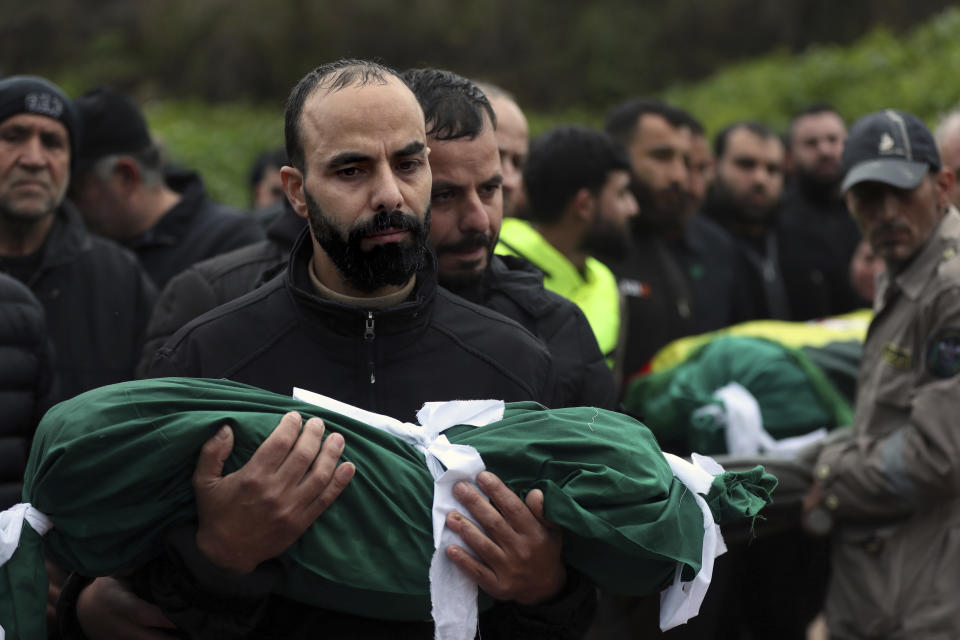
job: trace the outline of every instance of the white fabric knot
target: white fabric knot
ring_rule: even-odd
[[[310,391],[294,388],[294,398],[319,406],[393,434],[421,451],[435,482],[432,511],[432,530],[435,549],[430,568],[431,600],[436,640],[473,640],[477,626],[477,585],[446,556],[445,550],[451,543],[470,551],[460,536],[446,527],[446,518],[450,511],[459,510],[459,502],[453,497],[453,486],[461,480],[475,485],[475,477],[486,468],[479,454],[473,447],[451,443],[442,432],[455,425],[484,426],[502,419],[504,414],[504,402],[500,400],[475,400],[425,403],[417,413],[418,425],[403,422],[391,417],[367,411]]]
[[[24,521],[28,523],[37,533],[43,536],[53,527],[52,521],[44,514],[28,503],[20,503],[0,513],[0,566],[4,565],[12,556],[18,546]]]
[[[694,453],[690,462],[672,454],[664,453],[665,458],[670,466],[674,476],[690,490],[703,515],[704,533],[700,570],[692,581],[681,581],[683,564],[678,562],[673,583],[661,593],[660,628],[664,631],[685,623],[697,614],[711,582],[714,560],[727,551],[719,526],[715,522],[704,496],[709,493],[714,477],[724,472],[724,468],[711,458]]]

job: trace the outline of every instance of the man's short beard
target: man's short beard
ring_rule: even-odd
[[[807,171],[799,166],[795,168],[794,175],[798,185],[803,192],[817,199],[824,199],[839,198],[840,194],[840,185],[845,174],[842,170],[831,176],[826,176]]]
[[[356,224],[350,228],[348,237],[344,238],[341,231],[325,216],[320,208],[309,194],[305,194],[310,227],[319,245],[330,258],[344,279],[362,292],[372,292],[387,286],[401,286],[407,283],[414,274],[423,267],[427,250],[427,239],[429,232],[430,211],[428,206],[422,223],[416,216],[399,211],[378,211],[370,221]],[[389,229],[410,230],[410,241],[377,244],[369,250],[362,250],[361,243],[369,236]]]
[[[780,208],[781,197],[776,199],[761,207],[748,205],[739,201],[735,195],[727,186],[719,176],[711,186],[708,192],[708,208],[718,217],[729,222],[753,225],[757,224],[772,225]]]
[[[47,204],[44,211],[28,210],[24,210],[18,207],[11,207],[7,201],[0,201],[0,219],[4,226],[14,229],[21,228],[25,230],[32,228],[56,212],[57,208],[62,204],[63,196],[55,201],[51,199]]]
[[[672,188],[664,190],[659,194],[652,189],[646,184],[635,177],[631,180],[630,188],[639,206],[639,214],[635,217],[632,226],[636,229],[646,229],[665,230],[682,229],[695,212],[692,210],[694,201],[691,193],[677,188]],[[674,201],[672,207],[665,207],[661,201],[664,196]]]
[[[439,260],[445,253],[459,253],[482,247],[487,249],[487,257],[485,265],[481,267],[478,263],[474,269],[459,269],[451,273],[440,270],[439,275],[440,284],[451,291],[457,292],[467,287],[471,287],[482,281],[489,267],[493,252],[493,247],[496,242],[494,238],[482,232],[473,232],[464,236],[459,242],[437,246],[434,250]]]
[[[618,262],[626,258],[631,245],[628,230],[613,223],[598,210],[596,219],[581,239],[580,247],[590,255],[613,262]]]

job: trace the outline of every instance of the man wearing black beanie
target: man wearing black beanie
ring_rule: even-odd
[[[0,270],[24,282],[44,306],[52,343],[56,351],[56,372],[59,379],[58,400],[68,398],[88,389],[132,378],[155,293],[154,289],[133,255],[113,243],[88,235],[77,212],[64,198],[70,175],[72,159],[81,138],[79,119],[67,95],[47,80],[33,76],[11,76],[0,81]],[[16,365],[3,362],[0,367]]]

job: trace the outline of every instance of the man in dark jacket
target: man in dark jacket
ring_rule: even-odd
[[[781,239],[780,264],[794,320],[805,320],[840,314],[864,306],[862,301],[850,284],[847,270],[860,239],[860,233],[843,200],[840,187],[843,176],[842,155],[847,133],[843,118],[831,107],[825,104],[811,105],[796,115],[791,124],[788,135],[788,162],[790,177],[785,189],[780,219]]]
[[[612,409],[617,407],[617,391],[585,317],[575,305],[543,288],[541,273],[523,260],[492,255],[502,217],[499,160],[488,153],[484,159],[487,166],[478,168],[462,154],[484,152],[495,122],[486,99],[469,80],[442,70],[414,70],[403,74],[425,111],[433,179],[430,243],[438,257],[439,284],[463,297],[515,320],[543,341],[551,351],[558,373],[560,391],[557,406],[595,406]],[[304,222],[287,207],[268,230],[268,240],[195,264],[170,282],[161,295],[148,329],[148,339],[140,370],[145,372],[159,346],[190,320],[255,288],[277,273]]]
[[[196,263],[171,279],[161,292],[148,325],[143,354],[137,369],[138,376],[145,376],[158,349],[178,330],[196,317],[245,294],[275,277],[283,270],[293,245],[305,226],[304,221],[292,210],[284,197],[283,202],[270,206],[274,212],[264,240]]]
[[[23,475],[31,440],[41,416],[48,407],[53,386],[52,351],[48,339],[43,308],[26,286],[13,278],[0,273],[0,393],[0,511],[20,502]]]
[[[784,175],[784,147],[779,137],[764,125],[750,120],[729,124],[716,135],[714,147],[716,162],[715,178],[708,192],[703,213],[727,230],[735,240],[747,266],[754,318],[790,319],[790,307],[779,263],[781,237],[778,226]]]
[[[547,344],[557,368],[561,390],[560,406],[592,406],[617,409],[617,388],[585,316],[573,302],[543,288],[543,274],[523,259],[493,254],[503,216],[503,175],[495,130],[498,122],[489,100],[472,81],[451,72],[433,69],[415,69],[403,74],[425,112],[432,178],[430,243],[438,258],[440,284],[463,297],[517,321]]]
[[[88,235],[78,214],[64,197],[70,174],[71,160],[79,139],[80,125],[74,108],[60,89],[40,77],[14,76],[0,81],[0,269],[26,284],[44,307],[50,337],[55,349],[59,391],[55,400],[65,399],[91,388],[132,378],[142,344],[143,332],[156,292],[133,255],[109,241]]]
[[[482,397],[551,402],[555,392],[552,360],[540,342],[512,321],[437,288],[432,256],[425,248],[429,215],[430,179],[423,114],[414,96],[392,70],[367,62],[343,61],[318,68],[298,83],[288,102],[286,125],[289,166],[283,169],[284,190],[296,213],[309,221],[310,230],[300,236],[284,274],[252,292],[201,317],[177,333],[156,357],[151,373],[226,377],[285,393],[295,384],[364,408],[409,421],[425,399]],[[266,601],[274,558],[294,542],[348,484],[355,471],[350,463],[337,464],[345,443],[336,433],[321,441],[322,426],[309,423],[302,430],[285,419],[244,468],[221,478],[222,465],[232,447],[232,433],[226,428],[203,448],[194,479],[200,524],[174,543],[169,553],[150,566],[146,579],[168,615],[200,635],[229,628],[229,637],[264,637],[281,629],[282,637],[314,637],[319,628],[329,637],[430,637],[430,624],[381,622],[306,608],[276,598]],[[490,474],[478,477],[492,505],[469,485],[459,483],[454,492],[489,535],[454,511],[446,522],[477,554],[476,558],[454,546],[447,555],[493,597],[504,601],[481,626],[485,637],[509,637],[530,627],[551,638],[567,635],[592,592],[566,576],[559,534],[542,520],[542,494],[534,490],[524,502]],[[78,610],[82,624],[102,624],[100,615],[85,616],[85,605]],[[105,581],[97,580],[89,593],[101,593]]]
[[[660,348],[676,338],[717,329],[749,318],[751,314],[749,295],[742,287],[744,268],[732,239],[724,230],[695,212],[690,178],[692,117],[680,109],[656,100],[639,98],[617,105],[608,115],[605,128],[629,153],[632,165],[634,193],[640,206],[640,214],[633,219],[631,239],[633,245],[626,258],[609,260],[625,300],[627,327],[623,372],[627,378],[641,369]]]
[[[152,141],[144,118],[137,106],[125,96],[109,89],[95,89],[74,101],[84,129],[83,142],[79,150],[77,171],[71,186],[71,197],[91,230],[127,246],[136,253],[158,289],[162,289],[170,278],[196,262],[258,241],[264,236],[253,218],[239,211],[212,201],[206,196],[202,182],[196,173],[176,170],[165,170],[158,147]]]

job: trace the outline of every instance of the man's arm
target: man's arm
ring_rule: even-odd
[[[913,358],[921,358],[924,371],[916,374],[916,383],[908,392],[909,413],[899,428],[880,437],[870,432],[824,447],[813,470],[821,492],[819,503],[839,518],[864,520],[901,518],[938,500],[955,496],[960,485],[960,430],[955,421],[960,412],[960,373],[941,370],[935,375],[929,371],[925,360],[930,357],[930,349],[937,350],[936,337],[953,331],[960,335],[960,289],[951,289],[940,295],[932,306],[922,312],[923,317],[934,319],[922,333],[922,347],[916,348]],[[891,402],[891,398],[878,394],[875,403]]]
[[[147,326],[144,348],[137,369],[137,377],[141,378],[146,377],[157,350],[178,330],[191,320],[221,304],[216,293],[202,272],[194,267],[190,267],[169,281],[157,300]]]

